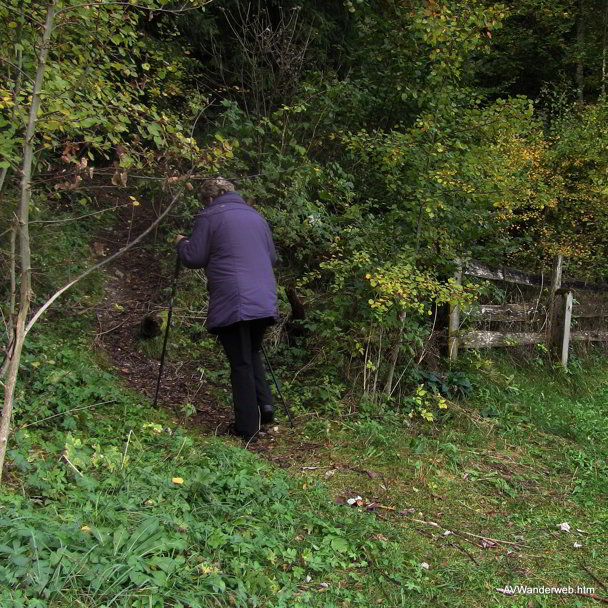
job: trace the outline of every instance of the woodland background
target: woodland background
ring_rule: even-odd
[[[45,5],[23,2],[3,5],[2,59],[6,76],[2,91],[2,213],[6,286],[3,312],[9,344],[30,299],[34,308],[86,267],[91,257],[91,234],[116,211],[116,199],[98,194],[104,189],[127,189],[132,203],[157,200],[158,213],[180,198],[160,230],[187,229],[199,204],[195,195],[197,180],[220,173],[231,178],[270,221],[281,256],[279,275],[285,313],[289,315],[288,297],[307,308],[305,324],[323,350],[330,384],[366,382],[358,361],[373,365],[374,387],[392,395],[394,379],[404,356],[419,356],[435,319],[436,306],[449,301],[467,303],[479,295],[479,286],[461,288],[450,283],[456,258],[547,271],[556,253],[565,255],[571,275],[601,281],[606,274],[605,259],[607,177],[605,84],[608,9],[600,2],[537,2],[530,0],[509,4],[488,2],[211,2],[197,9],[194,5],[97,3],[90,5],[50,4],[57,13],[44,41]],[[31,96],[42,48],[49,52],[38,95]],[[30,147],[26,186],[22,181],[24,137]],[[25,131],[32,103],[39,103],[30,133]],[[33,263],[27,262],[30,237]]]
[[[280,257],[277,273],[283,319],[271,336],[272,350],[287,396],[297,412],[318,408],[337,416],[385,410],[432,422],[440,419],[449,399],[470,394],[472,386],[464,372],[443,370],[445,309],[450,302],[466,309],[476,301],[508,301],[507,290],[481,281],[453,282],[456,260],[473,260],[549,274],[555,255],[565,256],[568,275],[603,284],[608,274],[608,104],[606,98],[608,30],[608,2],[597,0],[522,0],[498,3],[487,0],[353,0],[251,1],[247,0],[103,2],[4,0],[0,1],[0,234],[2,277],[4,405],[0,464],[8,450],[10,484],[32,469],[41,444],[19,429],[44,417],[62,416],[86,397],[105,399],[104,380],[75,371],[106,282],[105,265],[142,247],[151,254],[150,282],[159,288],[140,313],[164,315],[175,255],[172,236],[187,231],[200,204],[196,192],[202,180],[219,174],[231,180],[270,223]],[[192,343],[206,344],[203,324],[206,298],[203,274],[190,274],[179,283],[175,356],[182,357]],[[82,451],[80,464],[64,452],[77,472],[98,453],[64,436],[78,422],[68,415],[57,444]],[[241,586],[211,565],[213,597],[228,585],[237,601],[253,601]],[[51,477],[40,474],[31,487],[56,495]],[[49,597],[52,574],[45,579],[38,571],[39,597]],[[116,246],[108,251],[98,240],[114,232]],[[325,544],[342,554],[340,531]],[[222,371],[212,369],[208,378],[222,381]],[[68,345],[69,335],[81,346]]]

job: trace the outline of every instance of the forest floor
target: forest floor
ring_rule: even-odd
[[[147,240],[132,247],[126,255],[121,256],[107,268],[104,294],[96,312],[98,323],[96,343],[107,352],[117,372],[129,386],[151,399],[155,398],[159,369],[159,360],[174,277],[171,273],[172,268],[162,264],[158,258],[156,238],[153,234]],[[215,402],[207,382],[200,383],[198,368],[204,362],[188,359],[173,361],[171,351],[176,329],[172,328],[158,398],[158,405],[178,411],[181,404],[191,403],[197,412],[192,422],[200,425],[202,432],[212,432],[228,424],[228,411]],[[152,209],[144,207],[144,213],[133,214],[127,209],[123,209],[115,230],[98,235],[97,240],[103,247],[104,255],[110,255],[146,228],[152,220]],[[153,319],[160,324],[161,335],[146,340],[140,337],[140,328],[145,316]],[[176,309],[173,324],[179,323],[180,311]]]
[[[379,541],[401,543],[416,576],[410,587],[423,597],[404,599],[396,605],[533,606],[576,606],[598,601],[608,603],[608,466],[606,459],[607,424],[608,376],[602,365],[580,394],[571,377],[546,379],[546,369],[521,370],[521,380],[509,375],[509,367],[481,359],[476,371],[487,383],[472,406],[452,405],[452,418],[441,427],[408,426],[407,419],[380,413],[340,419],[300,411],[296,430],[290,429],[280,413],[276,428],[249,448],[289,473],[303,489],[321,484],[344,509],[357,509],[388,524]],[[135,335],[142,318],[167,306],[171,276],[160,273],[153,246],[142,245],[123,257],[108,272],[107,288],[99,314],[98,338],[128,386],[153,399],[158,371],[158,345],[152,357]],[[232,415],[229,403],[229,388],[220,346],[208,340],[201,359],[183,357],[188,350],[170,341],[159,400],[190,430],[205,435],[223,435]],[[379,580],[403,594],[407,591],[390,573],[377,569]],[[565,592],[511,593],[516,584],[534,588],[570,588]],[[124,243],[126,234],[112,234],[106,245]],[[480,415],[484,403],[493,410],[491,415]],[[178,346],[179,361],[172,360],[172,346]],[[388,599],[382,592],[373,601],[384,604]]]

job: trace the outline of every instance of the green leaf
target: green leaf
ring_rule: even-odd
[[[151,123],[146,124],[146,128],[151,135],[155,136],[159,136],[161,135],[161,131],[160,127],[158,123],[153,122]]]
[[[330,544],[333,550],[343,553],[348,550],[348,542],[344,538],[340,537],[333,537]]]
[[[10,559],[11,562],[16,565],[24,567],[29,565],[30,561],[29,559],[22,555],[18,554],[13,554]]]
[[[115,530],[113,536],[113,547],[114,555],[116,555],[120,549],[124,544],[127,538],[128,534],[126,529],[122,526],[121,526]]]

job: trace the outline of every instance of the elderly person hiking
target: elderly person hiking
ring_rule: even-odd
[[[189,268],[205,268],[210,298],[207,320],[208,330],[219,337],[230,364],[235,421],[232,432],[248,441],[256,441],[261,424],[273,422],[274,411],[272,395],[266,376],[260,353],[265,330],[278,317],[276,283],[272,267],[276,261],[276,254],[269,226],[263,217],[245,202],[232,183],[222,178],[205,181],[201,189],[201,201],[205,208],[198,213],[191,236],[178,235],[176,239],[177,251],[182,263]]]

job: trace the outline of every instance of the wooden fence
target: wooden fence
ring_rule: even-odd
[[[456,360],[460,348],[482,348],[537,344],[544,343],[565,367],[568,362],[569,345],[571,341],[597,341],[608,342],[608,330],[572,330],[572,319],[608,318],[608,301],[579,302],[573,295],[578,292],[593,293],[608,292],[608,285],[590,284],[583,281],[562,281],[563,257],[557,256],[551,276],[536,275],[510,268],[492,269],[482,263],[470,262],[465,265],[460,264],[454,278],[460,284],[464,275],[512,284],[538,288],[538,296],[535,301],[499,305],[483,304],[467,314],[467,318],[496,323],[526,323],[530,325],[541,325],[540,330],[520,332],[460,330],[464,319],[459,306],[450,306],[448,347],[450,360]],[[548,296],[543,297],[544,286],[548,287]]]

